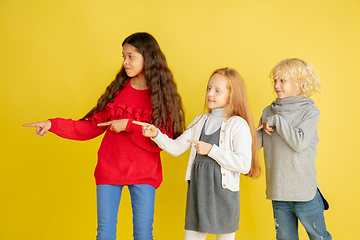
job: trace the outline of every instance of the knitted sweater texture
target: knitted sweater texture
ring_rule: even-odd
[[[304,97],[297,96],[283,99],[278,99],[269,106],[264,109],[260,121],[260,125],[267,120],[269,124],[274,130],[271,136],[267,134],[262,130],[258,130],[258,136],[259,148],[263,147],[265,160],[266,172],[266,182],[267,186],[266,190],[267,198],[272,200],[283,201],[309,201],[314,197],[318,187],[317,176],[315,165],[316,156],[319,139],[317,130],[317,126],[319,118],[319,111],[312,100]]]
[[[132,123],[133,120],[147,122],[151,121],[151,106],[149,90],[139,90],[132,88],[129,79],[126,85],[115,97],[112,103],[107,104],[106,108],[102,111],[95,114],[86,120],[77,120],[57,118],[55,119],[50,119],[52,125],[50,131],[59,136],[64,138],[83,141],[91,139],[105,133],[98,151],[98,160],[94,175],[97,184],[125,185],[142,184],[148,184],[158,188],[162,181],[162,170],[160,158],[160,153],[161,149],[150,139],[143,136],[141,127]],[[96,124],[119,119],[129,119],[128,123],[125,130],[119,133],[109,130],[109,127],[98,127]]]

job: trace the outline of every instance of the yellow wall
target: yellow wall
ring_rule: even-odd
[[[279,60],[290,57],[298,57],[312,62],[322,82],[324,92],[313,97],[321,113],[319,125],[320,142],[317,163],[319,185],[331,204],[330,210],[325,212],[327,226],[334,239],[354,239],[360,237],[359,218],[360,213],[359,202],[360,164],[357,152],[360,132],[357,122],[359,118],[360,14],[360,2],[356,0],[305,0],[301,1],[283,0],[247,0],[209,1],[189,0],[175,1],[161,0],[155,1],[71,0],[1,0],[0,5],[0,77],[1,115],[0,208],[0,240],[35,239],[69,240],[95,239],[96,229],[96,210],[95,187],[93,175],[100,138],[86,142],[78,142],[62,139],[50,133],[44,138],[36,138],[34,129],[23,129],[20,124],[49,119],[53,117],[80,118],[91,108],[118,71],[122,62],[121,43],[124,38],[137,31],[147,31],[154,35],[162,47],[175,77],[184,102],[187,124],[202,111],[204,90],[209,76],[214,69],[226,66],[238,69],[246,81],[252,111],[257,123],[263,108],[274,99],[268,73]],[[157,191],[154,230],[155,239],[183,239],[183,231],[186,188],[184,177],[188,154],[175,158],[163,152],[164,182]],[[256,181],[242,176],[241,185],[241,212],[240,229],[236,234],[237,239],[263,240],[275,239],[271,203],[265,199],[265,182],[264,175]],[[132,230],[129,194],[125,190],[120,208],[118,239],[131,239]],[[307,239],[304,229],[300,227],[301,239]]]

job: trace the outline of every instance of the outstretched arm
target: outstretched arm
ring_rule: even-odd
[[[210,151],[212,147],[212,145],[208,143],[202,141],[198,141],[189,139],[185,141],[194,144],[194,148],[196,149],[198,154],[205,155],[207,155]],[[143,131],[143,135],[147,137],[156,137],[158,133],[158,130],[154,125],[140,122],[134,121],[132,123],[142,126]]]
[[[187,149],[192,145],[185,140],[189,139],[191,136],[191,131],[187,130],[181,135],[178,138],[174,139],[169,138],[166,134],[164,134],[160,131],[153,125],[146,123],[139,122],[135,121],[132,123],[142,126],[143,135],[147,137],[151,137],[152,140],[162,149],[168,153],[174,156],[177,156],[181,154],[187,150]]]
[[[94,138],[102,134],[106,130],[98,127],[96,120],[76,120],[68,119],[57,118],[53,119],[50,119],[46,121],[22,125],[25,127],[35,127],[36,129],[37,136],[44,136],[48,131],[53,133],[63,138],[67,139],[83,141],[89,140]]]

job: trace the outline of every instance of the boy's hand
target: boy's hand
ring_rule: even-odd
[[[212,149],[212,145],[208,143],[201,141],[191,140],[187,140],[187,142],[195,144],[195,149],[196,149],[198,154],[205,155],[207,155],[210,151]]]
[[[142,126],[143,135],[146,137],[156,137],[158,133],[158,129],[153,125],[148,123],[145,123],[137,121],[132,121],[132,123]]]
[[[35,127],[36,129],[36,131],[37,137],[44,136],[45,136],[47,132],[51,127],[51,121],[49,120],[41,122],[26,124],[21,125],[24,127]]]
[[[118,120],[115,120],[103,123],[98,124],[98,126],[110,126],[110,130],[115,132],[118,133],[125,130],[128,122],[128,119],[122,119]]]
[[[256,129],[256,131],[261,129],[263,128],[266,133],[271,136],[271,132],[274,131],[270,126],[269,127],[268,121],[266,121]]]

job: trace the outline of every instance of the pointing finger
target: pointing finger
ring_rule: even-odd
[[[36,123],[32,123],[30,124],[24,124],[21,126],[26,127],[36,127],[39,125]]]
[[[136,121],[132,121],[132,123],[138,125],[146,127],[146,126],[150,124],[142,122]]]
[[[257,129],[256,127],[256,131],[262,129],[263,127],[263,125],[260,125]]]
[[[189,140],[185,140],[190,143],[198,144],[200,141],[199,141],[188,139]]]
[[[101,123],[98,124],[98,126],[108,126],[112,124],[114,122],[110,121],[109,122]]]

